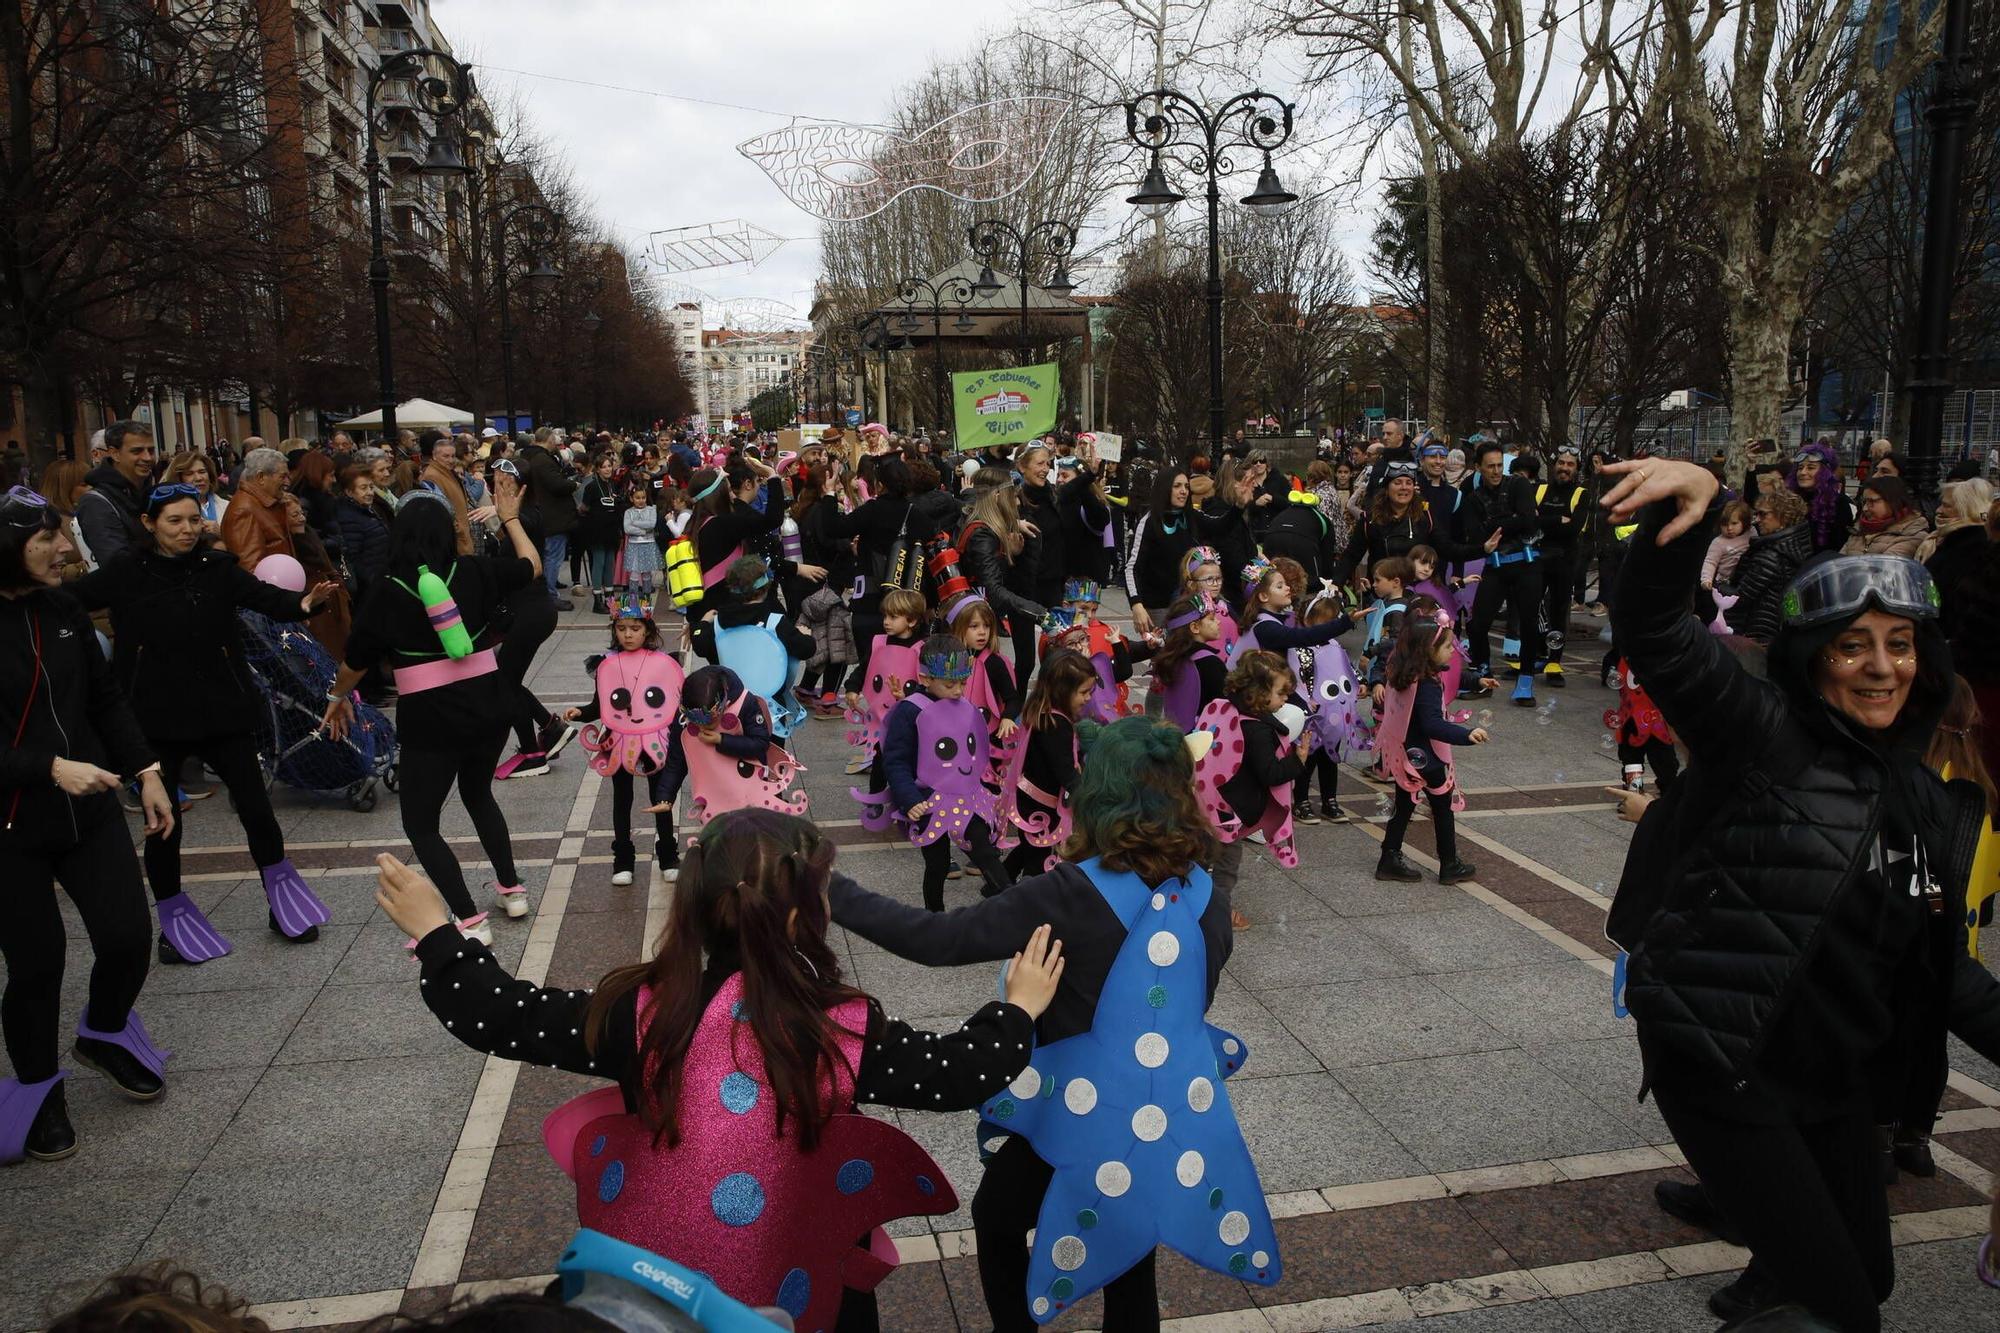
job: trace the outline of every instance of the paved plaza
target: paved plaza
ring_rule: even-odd
[[[1239,934],[1210,1017],[1250,1045],[1232,1094],[1279,1228],[1286,1278],[1275,1288],[1246,1286],[1163,1254],[1160,1299],[1172,1329],[1298,1331],[1418,1322],[1436,1333],[1710,1329],[1704,1300],[1746,1257],[1656,1210],[1653,1183],[1687,1174],[1655,1109],[1635,1100],[1640,1068],[1630,1022],[1613,1017],[1603,916],[1629,841],[1600,785],[1617,777],[1600,714],[1616,698],[1596,686],[1596,627],[1579,617],[1569,690],[1544,692],[1541,712],[1493,702],[1493,744],[1460,752],[1463,849],[1480,873],[1461,887],[1379,884],[1370,877],[1387,801],[1347,770],[1342,798],[1362,823],[1301,828],[1298,869],[1251,857],[1237,899],[1255,924]],[[222,795],[188,813],[188,889],[237,944],[233,956],[199,967],[154,968],[138,1008],[171,1057],[168,1093],[153,1105],[125,1104],[98,1075],[74,1070],[68,1095],[82,1144],[73,1160],[0,1170],[0,1329],[32,1328],[120,1266],[167,1256],[247,1297],[274,1327],[343,1327],[396,1310],[429,1311],[455,1296],[544,1283],[576,1221],[571,1187],[541,1147],[541,1117],[590,1082],[484,1057],[459,1045],[425,1009],[400,935],[372,905],[374,853],[406,851],[392,798],[365,815],[281,790],[277,799],[293,858],[334,911],[318,943],[288,947],[264,929],[265,899]],[[495,924],[498,956],[525,977],[577,988],[642,955],[664,917],[666,885],[611,887],[609,791],[571,747],[548,776],[499,785],[535,915]],[[2000,1070],[1958,1047],[1935,1148],[1941,1175],[1892,1188],[1900,1278],[1884,1326],[1905,1333],[2000,1327],[1971,1267],[2000,1155]],[[905,1262],[880,1290],[885,1329],[985,1329],[967,1212],[895,1227]],[[877,891],[919,902],[919,858],[857,827],[840,725],[811,722],[798,743],[816,818],[842,846],[840,868]],[[857,983],[921,1026],[953,1025],[995,993],[992,967],[929,971],[846,936],[839,943]],[[549,705],[582,702],[585,655],[605,646],[601,620],[577,612],[543,650],[532,682]],[[891,1114],[937,1157],[967,1200],[979,1179],[971,1115]],[[88,956],[73,917],[65,1013],[79,1011]],[[468,859],[480,855],[462,810],[448,804],[447,827]],[[1092,1328],[1102,1304],[1094,1297],[1056,1326]],[[1428,870],[1428,824],[1417,823],[1408,850]],[[952,903],[972,902],[976,880],[949,885]]]

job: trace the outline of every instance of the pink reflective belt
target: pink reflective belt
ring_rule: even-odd
[[[459,681],[477,678],[497,670],[496,650],[488,649],[476,652],[462,659],[444,658],[411,666],[394,668],[394,678],[399,695],[408,695],[436,688]]]

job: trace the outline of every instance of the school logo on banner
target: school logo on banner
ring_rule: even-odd
[[[976,372],[951,374],[957,449],[974,450],[994,445],[1027,442],[1054,428],[1061,380],[1055,363]]]

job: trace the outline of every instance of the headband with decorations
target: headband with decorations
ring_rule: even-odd
[[[1254,587],[1275,569],[1270,560],[1261,554],[1245,564],[1241,572],[1243,584],[1247,587]]]
[[[1190,572],[1204,564],[1215,564],[1219,566],[1223,561],[1218,550],[1212,546],[1198,545],[1191,548],[1184,560],[1184,569]]]
[[[1096,582],[1086,578],[1071,578],[1065,584],[1063,599],[1066,603],[1076,603],[1099,604],[1101,600],[1101,586]]]
[[[963,615],[977,606],[992,610],[983,589],[967,590],[955,600],[948,603],[944,615],[946,624],[955,628]]]
[[[956,646],[948,650],[924,654],[920,660],[920,675],[945,681],[959,681],[967,679],[973,674],[974,667],[971,654],[962,646]]]
[[[619,595],[612,603],[610,609],[610,619],[612,623],[629,619],[651,623],[653,614],[642,596],[636,593],[627,592]]]
[[[1167,621],[1166,629],[1171,630],[1192,625],[1215,613],[1218,603],[1216,599],[1206,594],[1201,594],[1198,600],[1198,604],[1194,609],[1179,616],[1171,618]]]

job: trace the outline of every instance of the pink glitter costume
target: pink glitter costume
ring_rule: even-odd
[[[1222,795],[1222,787],[1236,776],[1242,765],[1245,746],[1242,715],[1226,698],[1211,701],[1198,717],[1196,729],[1209,731],[1216,737],[1209,750],[1195,765],[1195,787],[1198,800],[1222,842],[1237,843],[1254,831],[1263,831],[1270,851],[1282,866],[1295,867],[1298,863],[1292,824],[1292,783],[1286,782],[1273,787],[1261,820],[1246,826]],[[1281,735],[1277,743],[1280,758],[1288,744]]]

